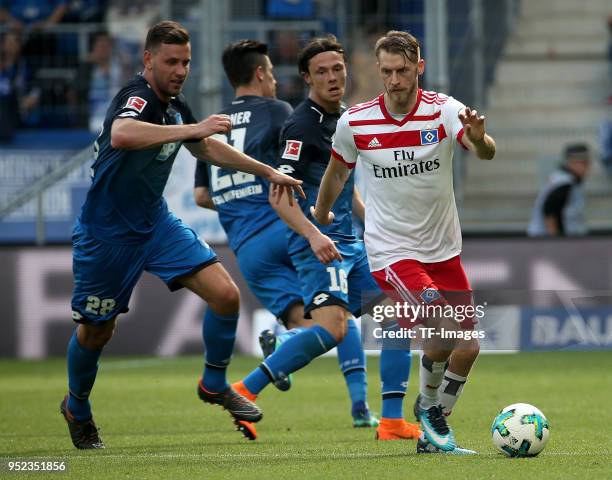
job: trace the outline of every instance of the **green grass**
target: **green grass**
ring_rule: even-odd
[[[202,404],[195,395],[195,382],[201,366],[200,358],[152,359],[104,359],[93,395],[95,417],[108,448],[102,451],[79,451],[73,448],[58,407],[66,386],[64,359],[35,362],[0,360],[0,457],[2,478],[76,478],[80,479],[167,478],[264,478],[268,479],[295,478],[481,478],[518,479],[539,478],[610,478],[612,449],[609,373],[612,369],[611,352],[482,355],[450,420],[460,443],[482,453],[478,457],[416,456],[414,441],[375,442],[372,429],[352,429],[347,394],[335,358],[318,359],[294,377],[294,387],[286,394],[269,387],[257,401],[264,411],[264,419],[258,424],[259,440],[250,443],[234,431],[227,412]],[[534,459],[508,459],[494,452],[489,431],[493,416],[503,407],[514,402],[529,402],[541,408],[551,424],[551,440],[542,454]],[[7,474],[4,468],[9,458],[46,458],[67,461],[68,473]],[[378,361],[369,359],[369,392],[371,408],[380,411]],[[232,364],[232,379],[238,379],[258,364],[255,359],[236,358]],[[405,404],[406,415],[410,414],[418,380],[416,366]]]

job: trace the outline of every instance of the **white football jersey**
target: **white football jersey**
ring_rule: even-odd
[[[352,169],[360,159],[367,193],[364,238],[372,271],[377,271],[405,258],[427,263],[444,261],[461,253],[462,243],[459,221],[453,191],[452,163],[454,143],[461,142],[464,129],[457,115],[465,106],[453,98],[443,94],[419,89],[416,104],[412,111],[400,120],[387,111],[382,94],[369,102],[356,105],[345,112],[338,121],[331,154]]]

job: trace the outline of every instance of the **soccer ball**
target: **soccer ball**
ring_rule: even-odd
[[[507,406],[494,419],[491,430],[493,443],[499,451],[510,457],[532,457],[538,455],[544,448],[549,438],[549,425],[545,415],[537,408],[527,403],[518,403]]]

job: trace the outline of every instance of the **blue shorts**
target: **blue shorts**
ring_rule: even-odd
[[[241,245],[236,254],[240,270],[251,290],[261,303],[278,318],[285,321],[285,317],[292,305],[303,302],[303,295],[297,273],[288,253],[287,234],[287,227],[280,219],[262,231],[250,238]]]
[[[172,214],[168,213],[160,220],[151,237],[140,244],[130,245],[119,245],[102,242],[88,233],[78,220],[73,231],[73,264],[74,286],[72,301],[72,315],[74,322],[90,324],[101,324],[129,310],[128,305],[133,290],[143,271],[148,271],[163,280],[172,292],[183,286],[177,280],[181,277],[195,272],[217,261],[215,253],[206,243],[199,239],[195,232]]]
[[[324,265],[317,259],[310,248],[304,249],[292,255],[292,260],[297,270],[303,291],[308,293],[304,296],[305,311],[305,317],[310,318],[309,312],[317,308],[330,305],[340,305],[357,317],[361,315],[363,308],[381,298],[383,294],[370,272],[366,253],[363,241],[351,242],[337,242],[336,246],[343,258],[342,262],[335,260],[331,264]]]

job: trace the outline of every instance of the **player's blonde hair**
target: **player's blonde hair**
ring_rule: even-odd
[[[418,39],[410,33],[403,31],[390,30],[382,37],[378,39],[375,45],[375,54],[378,59],[381,50],[383,50],[389,53],[398,54],[402,55],[415,64],[420,58],[420,45]]]

